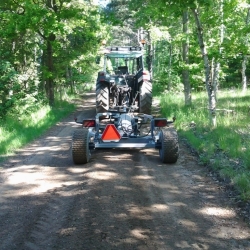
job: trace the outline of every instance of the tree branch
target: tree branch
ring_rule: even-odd
[[[39,29],[37,31],[40,36],[45,40],[47,40],[47,37],[43,35]]]
[[[18,10],[17,8],[17,14],[22,15],[26,14],[25,13],[25,8],[20,4],[16,1],[14,0],[12,0],[14,4],[18,5],[16,6],[22,9],[24,11],[20,12]]]

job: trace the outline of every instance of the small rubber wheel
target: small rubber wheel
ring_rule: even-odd
[[[72,157],[75,164],[84,164],[88,162],[89,162],[91,154],[90,152],[89,145],[89,138],[90,138],[89,134],[89,130],[85,128],[81,129],[78,129],[74,131],[72,139]]]
[[[176,163],[179,155],[179,147],[177,131],[173,128],[171,126],[160,131],[159,140],[161,144],[161,148],[159,149],[159,153],[161,161],[164,163]]]

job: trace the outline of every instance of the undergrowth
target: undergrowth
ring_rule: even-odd
[[[5,119],[0,120],[0,161],[2,161],[5,157],[14,153],[18,149],[41,135],[52,126],[65,117],[75,109],[75,105],[67,101],[57,101],[55,106],[52,109],[50,106],[45,104],[41,105],[36,104],[29,107],[25,107],[25,110],[20,108],[19,111],[8,115]]]
[[[186,139],[191,146],[196,150],[199,155],[201,162],[205,164],[209,164],[223,178],[231,180],[240,193],[242,200],[250,200],[250,114],[249,105],[250,91],[244,94],[240,91],[219,91],[218,95],[217,110],[217,125],[215,128],[210,126],[209,119],[209,113],[207,108],[208,104],[206,93],[192,93],[192,105],[188,106],[184,106],[184,98],[183,94],[177,94],[167,93],[161,96],[161,100],[162,114],[166,117],[170,118],[174,116],[176,117],[175,125],[180,136]]]
[[[34,98],[34,96],[30,95],[20,101],[19,105],[17,105],[6,115],[5,119],[0,119],[0,162],[4,160],[8,156],[14,154],[14,152],[33,140],[41,136],[44,132],[75,110],[76,106],[74,100],[79,100],[81,95],[93,89],[93,84],[88,83],[85,83],[75,86],[73,93],[65,91],[60,91],[60,88],[55,94],[55,105],[51,108],[46,100],[42,99]]]

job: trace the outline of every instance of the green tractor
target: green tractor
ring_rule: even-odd
[[[156,118],[151,114],[152,100],[152,85],[149,72],[143,69],[143,51],[141,47],[110,47],[105,49],[104,58],[104,70],[99,72],[96,84],[96,117],[79,121],[75,118],[76,122],[82,125],[82,128],[76,129],[73,134],[72,141],[72,157],[75,164],[83,164],[89,162],[92,150],[110,148],[110,153],[115,149],[136,149],[153,148],[159,151],[160,160],[164,163],[175,163],[179,155],[179,147],[177,131],[171,124],[175,121],[164,118]]]
[[[107,112],[111,110],[122,110],[127,111],[132,108],[135,111],[142,113],[151,114],[152,98],[152,85],[149,72],[144,69],[143,60],[143,47],[138,47],[125,46],[123,47],[106,47],[104,54],[104,63],[103,70],[98,73],[96,85],[96,113],[100,113]]]

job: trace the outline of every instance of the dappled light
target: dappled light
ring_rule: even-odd
[[[149,220],[153,219],[152,214],[151,216],[148,212],[148,209],[144,207],[140,207],[133,204],[129,204],[131,205],[128,205],[126,209],[130,216],[131,217],[135,219],[138,218],[136,219],[143,220]]]
[[[144,180],[149,180],[154,179],[154,177],[145,175],[142,175],[138,176],[134,176],[133,179]]]
[[[158,152],[150,150],[149,154],[142,155],[136,154],[129,150],[117,150],[108,155],[111,150],[104,150],[92,151],[92,161],[86,165],[74,166],[64,155],[69,148],[69,137],[49,137],[50,146],[40,146],[38,151],[31,151],[37,155],[31,158],[24,164],[10,168],[6,168],[6,179],[1,188],[3,193],[5,187],[19,188],[17,190],[2,196],[2,203],[1,211],[8,209],[10,205],[6,199],[24,196],[29,200],[40,195],[57,194],[52,200],[54,204],[48,211],[52,216],[60,211],[64,203],[68,205],[67,200],[77,200],[77,205],[71,208],[75,211],[70,217],[70,224],[55,227],[55,234],[62,239],[66,236],[69,240],[79,236],[84,244],[92,244],[90,239],[94,239],[104,248],[139,248],[147,245],[148,249],[159,249],[164,246],[168,249],[182,248],[205,249],[212,249],[216,246],[221,244],[220,240],[228,241],[248,238],[250,234],[246,231],[239,236],[236,224],[231,228],[225,226],[215,219],[232,220],[237,217],[236,213],[228,208],[213,205],[213,201],[217,195],[214,188],[206,185],[202,176],[197,171],[192,174],[191,170],[184,169],[182,164],[172,165],[164,165],[160,163],[152,164],[151,158],[156,159]],[[57,141],[62,141],[62,148],[52,145]],[[191,199],[193,204],[196,209],[189,209]],[[37,203],[29,202],[29,206],[37,207]],[[54,162],[60,162],[60,166],[53,166]],[[184,185],[189,185],[189,189],[183,190]],[[46,163],[46,158],[50,158],[50,165]],[[66,160],[66,164],[61,164]],[[204,196],[206,200],[203,204]],[[65,242],[66,246],[70,243]]]
[[[3,229],[0,233],[1,239],[5,239],[0,246],[10,246],[14,241],[24,246],[23,249],[46,249],[50,246],[59,244],[64,249],[169,249],[231,249],[227,246],[234,246],[238,249],[250,247],[248,240],[250,236],[249,230],[241,225],[237,214],[222,197],[224,196],[217,187],[211,183],[211,179],[207,180],[200,168],[195,167],[195,157],[188,157],[186,152],[182,151],[176,164],[164,164],[160,161],[158,150],[151,149],[135,150],[117,150],[111,149],[93,150],[90,161],[83,165],[73,165],[71,153],[71,135],[73,130],[79,127],[65,121],[64,125],[59,125],[59,134],[49,134],[40,141],[36,141],[27,147],[19,151],[19,155],[14,156],[4,163],[0,176],[1,205],[0,210],[0,216],[9,220],[0,220]],[[18,231],[20,224],[23,231],[27,227],[27,237],[13,240],[6,237],[10,232]],[[79,119],[84,116],[78,115]]]
[[[162,211],[165,212],[163,211],[167,212],[165,211],[169,210],[169,206],[165,204],[154,204],[151,206],[152,208],[155,212],[160,211],[158,212]]]
[[[22,186],[26,187],[30,185],[29,189],[24,191],[23,195],[39,193],[47,192],[47,191],[58,187],[62,187],[62,182],[64,186],[69,186],[74,185],[78,182],[75,181],[67,180],[67,175],[58,173],[58,171],[57,170],[47,169],[47,171],[36,168],[34,172],[29,169],[36,166],[30,165],[28,170],[20,169],[23,171],[19,172],[16,171],[10,175],[6,184],[11,185],[15,185]],[[46,182],[43,181],[46,180]]]
[[[62,237],[66,236],[70,236],[72,234],[76,231],[76,227],[70,227],[68,228],[64,228],[58,232]]]
[[[210,244],[202,243],[198,243],[200,244],[194,243],[196,244],[191,244],[187,241],[181,241],[177,243],[176,246],[177,248],[184,249],[192,248],[195,249],[202,249],[207,250],[209,249],[208,245]]]
[[[106,171],[96,171],[98,172],[93,172],[85,174],[85,176],[91,179],[104,180],[108,180],[113,179],[117,177],[117,174],[115,173],[110,172]]]
[[[202,250],[250,250],[250,105],[249,81],[250,77],[250,2],[237,0],[200,1],[90,0],[0,0],[1,37],[0,42],[0,250]]]
[[[179,225],[180,225],[185,228],[191,231],[198,232],[198,228],[195,222],[189,220],[183,219],[182,219],[178,221]]]
[[[141,229],[135,229],[131,231],[131,235],[136,238],[142,240],[148,239],[149,237],[148,235],[150,234],[150,230],[144,229],[145,230]]]
[[[236,216],[236,213],[231,209],[225,209],[217,207],[207,207],[203,208],[200,212],[206,215],[214,216],[224,218],[231,218]]]

